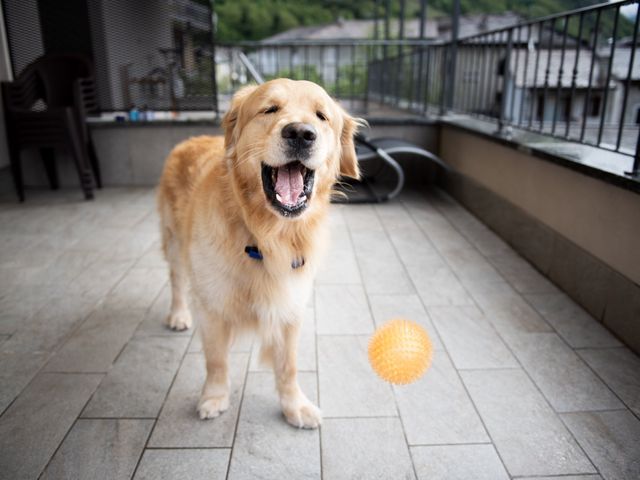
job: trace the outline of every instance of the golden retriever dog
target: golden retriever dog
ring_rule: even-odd
[[[207,376],[197,408],[200,419],[215,418],[229,407],[228,355],[235,335],[245,327],[257,330],[261,339],[261,358],[271,363],[282,410],[288,422],[299,428],[316,428],[321,422],[321,412],[300,389],[297,380],[296,354],[298,334],[304,310],[312,290],[313,279],[327,241],[327,214],[333,187],[340,176],[358,178],[359,172],[353,137],[359,125],[322,88],[312,82],[277,79],[258,86],[245,87],[234,96],[229,110],[223,120],[224,137],[197,136],[179,144],[168,157],[159,186],[158,201],[164,250],[170,269],[172,300],[168,326],[179,331],[192,326],[191,307],[196,313],[206,359]]]

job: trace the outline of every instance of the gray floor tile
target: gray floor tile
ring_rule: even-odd
[[[473,305],[473,301],[463,286],[448,266],[444,264],[429,268],[425,268],[417,266],[409,265],[407,267],[408,272],[415,286],[417,292],[426,306]]]
[[[367,350],[368,338],[360,336],[318,336],[318,366],[320,397],[320,406],[325,417],[393,416],[397,414],[395,403],[391,387],[375,374],[368,362]]]
[[[160,241],[156,241],[149,246],[142,256],[139,257],[134,267],[145,268],[167,268],[167,262],[162,251],[161,245]],[[154,218],[153,230],[158,229],[158,221]],[[137,230],[140,227],[136,227]]]
[[[399,418],[377,418],[327,419],[322,426],[322,468],[323,478],[327,480],[338,479],[415,479],[410,455],[404,436],[401,423]]]
[[[158,450],[146,449],[136,472],[134,480],[173,480],[178,479],[201,480],[225,479],[231,450],[225,449],[191,449],[181,450],[164,449]]]
[[[315,281],[317,285],[326,284],[361,284],[362,282],[356,257],[353,248],[348,230],[343,226],[336,226],[331,228],[331,240],[330,247],[320,265]]]
[[[111,305],[118,307],[127,306],[131,308],[149,308],[161,290],[168,280],[168,273],[166,269],[162,268],[132,268],[110,294],[106,297],[105,302]]]
[[[15,480],[37,478],[51,457],[102,378],[102,375],[88,374],[50,374],[46,373],[38,376],[11,406],[0,419],[0,479]]]
[[[429,307],[428,311],[431,316],[456,367],[460,369],[507,368],[515,368],[519,367],[518,363],[495,331],[493,327],[476,307]]]
[[[596,473],[594,468],[560,420],[550,408],[523,371],[518,370],[461,371],[463,380],[509,473],[514,476]]]
[[[527,300],[554,328],[573,348],[604,347],[616,347],[622,345],[606,328],[563,293],[539,294],[524,295]]]
[[[473,250],[471,243],[442,215],[441,220],[433,221],[426,225],[422,224],[419,218],[416,218],[417,223],[419,224],[434,246],[441,252],[456,250]],[[438,212],[436,215],[440,215]]]
[[[415,292],[413,286],[384,229],[378,218],[374,209],[369,206],[362,206],[358,208],[345,210],[345,219],[349,228],[354,249],[366,291],[370,294],[407,294]]]
[[[4,343],[0,350],[8,352],[53,352],[61,343],[65,341],[76,327],[81,324],[94,308],[95,300],[71,295],[67,296],[61,294],[60,298],[50,301],[31,318],[25,321],[9,340]]]
[[[622,404],[606,385],[601,382],[573,350],[566,345],[555,333],[530,333],[528,334],[511,334],[505,337],[512,347],[515,354],[554,409],[559,412],[595,410],[625,408]]]
[[[411,446],[411,453],[416,470],[419,479],[430,480],[508,480],[509,477],[492,444],[479,445],[474,445]]]
[[[442,349],[442,343],[419,297],[415,294],[409,295],[370,295],[369,300],[376,327],[378,327],[390,320],[396,318],[405,318],[416,322],[425,328],[430,338],[435,349]]]
[[[417,445],[469,443],[478,443],[490,441],[469,397],[452,364],[445,352],[439,351],[434,353],[433,364],[424,376],[413,384],[394,387],[395,394],[399,410],[404,423],[407,438],[409,445]]]
[[[133,262],[129,260],[123,261],[109,261],[101,259],[85,270],[67,287],[67,291],[72,294],[84,297],[96,301],[101,299],[111,291],[126,274],[132,266]],[[143,307],[148,307],[148,304]]]
[[[316,328],[318,334],[368,334],[373,332],[374,326],[364,289],[358,285],[343,285],[339,286],[329,285],[318,285],[315,289]]]
[[[482,282],[490,282],[495,283],[504,281],[504,279],[492,265],[489,261],[488,261],[477,251],[471,247],[466,248],[452,249],[447,248],[442,250],[442,255],[452,270],[461,281],[464,284]]]
[[[605,479],[635,480],[640,478],[640,422],[630,411],[611,411],[609,412],[587,412],[563,414],[562,419],[575,436],[582,447]]]
[[[83,417],[153,417],[157,416],[188,344],[189,339],[185,337],[147,337],[131,339],[83,412]]]
[[[389,204],[382,206],[377,206],[376,210],[397,253],[400,258],[405,265],[423,268],[431,268],[435,266],[444,265],[444,261],[438,251],[431,243],[428,238],[401,204]]]
[[[505,292],[497,290],[484,292],[472,291],[472,295],[485,314],[485,316],[495,327],[501,334],[506,333],[539,332],[551,332],[552,328],[520,295],[514,292]],[[497,289],[503,288],[498,284],[494,284]]]
[[[186,355],[160,414],[149,443],[150,447],[176,448],[213,447],[231,447],[239,410],[249,356],[245,353],[230,354],[230,373],[231,385],[230,408],[219,417],[206,421],[199,419],[196,409],[204,381],[206,377],[205,361],[202,354],[190,354]]]
[[[33,378],[47,361],[50,355],[49,352],[32,353],[30,352],[0,352],[0,380],[0,415],[5,410]]]
[[[306,479],[320,479],[320,446],[318,430],[310,430],[296,429],[288,424],[282,415],[274,386],[274,381],[272,373],[249,373],[239,420],[236,438],[229,468],[229,480],[258,478],[265,479],[281,479],[285,478]],[[313,402],[316,397],[316,379],[314,373],[302,373],[299,378],[301,387]]]
[[[106,305],[92,313],[90,316],[51,359],[46,366],[46,371],[69,372],[107,372],[111,367],[113,362],[131,337],[134,331],[146,313],[143,309],[113,309]]]
[[[147,438],[153,426],[153,420],[127,420],[123,419],[105,420],[86,420],[78,419],[43,474],[42,479],[84,480],[89,478],[97,480],[102,479],[107,480],[130,479],[142,454]]]
[[[632,352],[626,348],[614,348],[612,349],[589,349],[579,350],[578,353],[587,363],[602,379],[636,415],[640,415],[640,358]]]
[[[539,272],[530,264],[514,252],[489,257],[488,259],[507,281],[519,292],[525,294],[555,294],[559,292],[558,288],[553,285],[546,277]]]
[[[519,477],[518,480],[602,480],[602,476],[595,474],[589,474],[587,475],[580,475],[558,476],[531,477]]]
[[[511,248],[499,237],[470,212],[453,200],[444,192],[438,191],[437,194],[436,206],[443,215],[454,225],[457,230],[485,256],[499,255],[512,252]],[[430,201],[434,201],[432,197]]]
[[[145,316],[135,333],[136,336],[155,335],[162,335],[173,336],[178,335],[191,336],[194,332],[195,326],[186,330],[178,331],[170,329],[166,324],[166,320],[170,312],[171,298],[171,289],[168,281],[153,301],[150,308],[146,312]]]
[[[6,336],[10,336],[15,333],[24,321],[25,318],[26,317],[20,314],[4,313],[0,315],[0,332]],[[9,303],[4,301],[0,298],[0,308],[2,308],[4,304]]]
[[[133,270],[150,268],[139,262],[140,258],[159,240],[159,232],[149,233],[138,231],[134,229],[134,231],[128,232],[119,239],[111,249],[104,253],[104,258],[112,260],[132,260],[136,262]],[[157,268],[164,269],[168,278],[168,271],[166,261],[163,265],[158,262],[150,266],[152,268]]]

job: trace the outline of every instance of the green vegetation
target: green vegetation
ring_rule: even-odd
[[[375,17],[376,2],[372,0],[332,0],[305,2],[297,0],[219,0],[214,3],[218,18],[218,39],[222,41],[258,40],[295,27],[329,23],[339,18],[350,19],[370,19]],[[531,19],[599,3],[603,0],[461,0],[461,13],[499,13],[512,10]],[[451,14],[452,0],[428,0],[428,18]],[[406,0],[405,15],[407,19],[419,17],[420,0]],[[398,18],[400,11],[400,0],[391,0],[389,4],[392,18]],[[631,31],[632,25],[628,20],[623,20],[620,25],[620,34],[624,35]],[[612,18],[603,18],[602,23],[605,32],[610,31],[613,23]],[[383,17],[386,0],[381,0],[379,4],[379,16]]]

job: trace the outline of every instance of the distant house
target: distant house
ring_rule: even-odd
[[[525,46],[512,49],[509,68],[510,80],[506,87],[504,110],[506,119],[524,123],[535,122],[551,122],[555,116],[557,122],[582,119],[584,113],[588,123],[599,122],[605,104],[603,96],[608,95],[604,117],[605,123],[615,123],[620,121],[631,52],[628,46],[616,48],[614,52],[609,83],[606,82],[610,56],[610,47],[597,48],[594,56],[589,48],[582,47],[579,53],[575,47],[567,48],[563,55],[562,48],[544,49],[538,50]],[[456,107],[498,117],[504,86],[505,45],[495,45],[482,51],[461,48],[457,61],[460,80],[456,86]],[[640,62],[636,61],[631,72],[624,123],[640,123]]]
[[[353,47],[346,45],[338,47],[334,44],[345,41],[359,39],[375,39],[376,25],[375,20],[340,20],[327,24],[314,26],[293,28],[262,40],[263,48],[249,56],[265,76],[288,75],[305,65],[311,65],[315,72],[324,83],[333,83],[341,75],[349,75],[349,68],[355,64],[363,65],[371,60],[372,55],[380,55],[380,48],[375,52],[370,48],[361,46]],[[520,15],[510,12],[502,14],[479,14],[460,17],[459,28],[460,36],[472,35],[516,24],[523,19]],[[425,20],[423,28],[423,38],[434,41],[439,40],[445,41],[451,38],[451,20],[448,16]],[[412,19],[404,22],[403,35],[405,39],[417,39],[420,34],[420,19]],[[399,38],[400,22],[395,19],[389,22],[390,39]],[[378,20],[377,29],[379,39],[384,38],[385,28],[383,20]],[[305,45],[304,43],[323,42],[327,45]],[[313,78],[308,66],[304,76]]]
[[[360,45],[352,47],[348,45],[336,46],[337,43],[360,39],[375,39],[376,25],[374,20],[340,20],[323,25],[294,28],[267,38],[260,42],[265,46],[252,58],[266,76],[283,75],[303,65],[311,65],[321,80],[326,83],[334,83],[340,75],[352,75],[349,69],[355,64],[364,66],[374,53],[372,49]],[[404,38],[417,38],[420,33],[420,23],[418,19],[404,22]],[[426,20],[424,26],[424,38],[435,40],[438,36],[438,20]],[[398,38],[399,20],[391,20],[389,26],[391,38]],[[377,27],[379,39],[384,36],[384,23],[380,20]],[[301,41],[324,43],[328,45],[294,45]]]

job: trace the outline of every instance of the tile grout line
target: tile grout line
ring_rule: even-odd
[[[54,458],[66,440],[70,433],[81,418],[79,414],[68,428],[63,437],[47,461],[45,465],[38,474],[36,478],[41,478],[44,474]],[[99,387],[105,375],[103,377],[97,384],[95,388],[82,407],[79,411],[81,414],[88,404]]]
[[[241,390],[237,416],[234,429],[225,476],[225,480],[228,480],[231,470],[231,465],[235,449],[235,445],[237,434],[242,412],[248,379],[250,373],[251,361],[253,350],[256,346],[255,341],[252,345],[252,350],[247,355],[245,370],[245,373]]]
[[[218,446],[176,446],[166,447],[158,446],[149,447],[145,448],[145,451],[150,451],[157,450],[161,451],[166,450],[206,450],[231,450],[231,447],[225,446],[224,447]]]
[[[320,401],[320,369],[317,327],[318,324],[317,319],[317,301],[315,287],[316,289],[316,284],[314,280],[313,287],[313,309],[314,331],[314,340],[315,352],[316,368],[315,372],[317,401],[318,407],[321,408]],[[323,480],[324,476],[323,465],[322,431],[321,424],[318,429],[319,450],[320,480]],[[326,417],[322,417],[323,421]]]
[[[636,414],[618,394],[612,388],[582,357],[579,353],[578,349],[573,348],[564,337],[547,319],[529,300],[525,294],[521,293],[511,285],[511,283],[498,271],[499,274],[504,278],[506,283],[513,287],[516,293],[527,305],[533,309],[536,313],[551,329],[561,340],[567,348],[575,354],[586,368],[594,374],[594,375],[621,403],[631,414],[640,420],[640,414]],[[492,263],[488,256],[478,249],[474,241],[465,235],[449,218],[441,209],[434,205],[442,217],[446,219],[455,230],[466,239],[473,248],[486,260],[491,264]],[[528,372],[521,363],[511,348],[497,330],[492,322],[487,322],[492,325],[492,326],[503,342],[509,349],[512,354],[530,378],[531,381],[538,387],[537,383],[530,376]],[[540,392],[547,400],[551,408],[556,414],[565,413],[557,411],[551,404],[544,393],[538,388]],[[617,349],[622,348],[629,349],[624,345],[614,347],[602,347],[599,349]],[[555,286],[555,284],[540,271],[538,272],[542,275]],[[602,325],[602,323],[597,321],[594,317],[586,312],[593,320]],[[469,291],[469,294],[476,304],[475,299]],[[465,209],[465,211],[469,212],[473,217],[477,219],[472,213]],[[518,251],[513,251],[520,257],[521,257]],[[485,313],[483,309],[478,305],[482,312]],[[558,288],[561,292],[566,295],[559,287]],[[462,286],[468,291],[465,285]],[[585,347],[584,349],[591,348],[589,347]],[[569,296],[569,300],[573,301]],[[500,235],[495,234],[500,238]]]
[[[137,472],[145,452],[148,447],[149,442],[157,425],[158,420],[161,414],[164,409],[167,399],[174,385],[177,378],[178,373],[183,365],[185,359],[188,352],[189,343],[187,342],[185,346],[185,350],[173,376],[172,380],[167,389],[163,400],[161,406],[153,420],[153,424],[146,439],[143,447],[134,469],[131,476],[132,480],[134,478]]]
[[[529,372],[525,369],[520,360],[511,347],[506,341],[492,322],[488,322],[519,365],[522,371],[533,385],[536,391],[540,394],[552,413],[557,418],[583,454],[599,475],[600,472],[591,457],[588,455],[571,430],[567,428],[561,418],[560,414],[554,409],[546,395],[542,392],[538,384],[534,381]],[[440,210],[437,206],[432,205],[438,212],[460,235],[464,236],[458,229]],[[461,283],[462,286],[478,308],[485,314],[485,310],[481,307],[465,285]],[[541,319],[555,331],[548,321],[534,309]],[[481,256],[482,254],[472,242],[468,242]],[[460,280],[459,276],[452,270],[457,279]],[[516,295],[523,296],[516,291]],[[510,282],[504,281],[511,286]],[[427,199],[428,204],[432,202]],[[472,398],[472,403],[475,405]]]
[[[494,451],[495,451],[505,472],[510,478],[511,475],[502,456],[497,447],[494,440],[481,415],[460,374],[460,372],[456,367],[441,334],[432,318],[430,313],[426,305],[423,300],[421,295],[418,295],[419,300],[438,335],[441,339],[443,348],[445,352],[451,361],[456,377],[462,386],[466,395],[474,410],[486,434],[490,441]],[[410,210],[403,200],[401,203],[402,208],[418,229],[422,234],[426,241],[430,243],[434,250],[445,264],[448,265],[448,262],[442,256],[441,252],[436,247],[428,235],[416,221]],[[456,278],[459,282],[459,278],[451,268],[449,267]],[[406,269],[406,265],[402,262],[404,268]],[[396,248],[392,241],[393,248]],[[468,292],[465,287],[460,285]],[[471,300],[475,303],[474,299]]]

